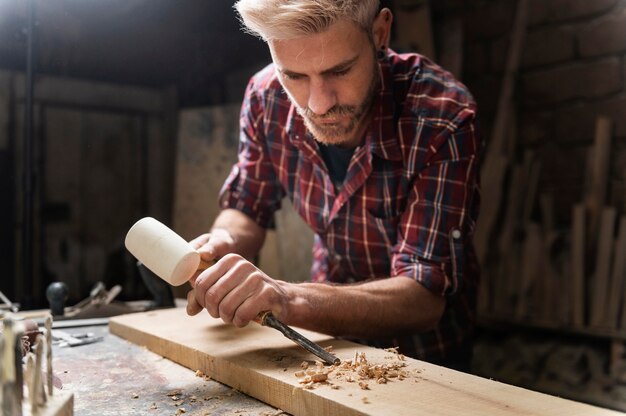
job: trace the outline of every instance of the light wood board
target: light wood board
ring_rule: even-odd
[[[413,359],[405,359],[408,377],[403,380],[392,379],[388,384],[379,384],[369,379],[369,390],[362,390],[357,383],[329,378],[339,388],[335,390],[322,383],[312,390],[303,389],[295,375],[303,361],[313,362],[315,357],[295,345],[273,329],[253,324],[241,329],[226,325],[204,313],[189,318],[182,308],[125,315],[111,318],[109,328],[112,333],[151,350],[194,371],[199,370],[217,380],[251,396],[295,415],[467,415],[606,415],[619,413],[531,391],[448,369]],[[353,359],[357,351],[364,352],[370,364],[389,364],[398,358],[392,353],[302,330],[302,334],[324,346],[332,345],[334,353],[343,360]]]

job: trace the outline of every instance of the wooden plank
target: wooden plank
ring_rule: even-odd
[[[541,194],[539,199],[542,224],[544,231],[547,235],[551,235],[555,228],[554,201],[554,197],[552,193],[545,192]]]
[[[523,246],[521,278],[519,282],[519,292],[518,302],[516,306],[516,316],[521,319],[536,312],[528,306],[533,305],[531,297],[533,296],[533,287],[539,278],[544,278],[540,274],[541,256],[544,250],[543,237],[540,225],[531,223],[525,229],[526,234]]]
[[[610,118],[606,117],[598,117],[596,121],[596,126],[592,157],[588,164],[591,171],[588,176],[589,180],[586,184],[585,195],[585,203],[589,213],[590,220],[588,226],[590,241],[595,242],[602,209],[605,203],[607,190],[611,156],[611,146],[612,122]]]
[[[578,327],[584,326],[585,320],[585,267],[586,263],[585,258],[585,247],[586,235],[585,222],[586,210],[584,204],[577,204],[573,206],[572,221],[571,252],[571,263],[572,286],[570,292],[571,314],[571,320],[574,325]]]
[[[524,167],[521,165],[513,165],[512,170],[506,205],[506,211],[498,240],[499,261],[503,261],[505,256],[509,251],[514,241],[515,233],[519,225],[520,213],[525,195],[524,176]]]
[[[315,358],[272,329],[252,324],[240,330],[203,314],[188,318],[183,308],[125,315],[111,318],[109,327],[111,332],[189,368],[194,371],[199,370],[217,380],[256,398],[295,415],[318,415],[325,414],[358,415],[476,415],[495,414],[503,416],[536,414],[547,415],[616,415],[620,413],[531,391],[412,359],[405,359],[407,377],[402,380],[392,379],[386,384],[369,383],[369,390],[362,390],[357,383],[333,378],[333,372],[328,380],[339,388],[334,390],[328,384],[320,384],[311,390],[303,389],[294,373],[300,370],[301,361],[311,361]],[[332,345],[334,353],[344,361],[354,359],[356,351],[365,353],[370,364],[388,364],[397,361],[396,354],[307,331],[301,333],[324,346]]]
[[[609,281],[611,257],[613,252],[614,232],[615,227],[616,211],[615,207],[605,207],[602,211],[601,216],[600,233],[598,239],[595,271],[592,283],[591,292],[591,324],[595,326],[608,326],[604,319],[604,313],[605,305],[608,299]]]
[[[605,311],[605,320],[610,327],[615,328],[619,328],[619,315],[621,298],[626,288],[624,277],[626,267],[626,215],[622,215],[620,219],[618,237],[615,246],[615,250],[613,258],[613,267],[608,295],[607,309]]]
[[[504,178],[510,158],[505,155],[507,149],[512,148],[512,144],[507,142],[507,132],[510,127],[513,108],[512,104],[514,88],[526,30],[528,9],[528,0],[520,0],[517,4],[515,20],[512,31],[504,77],[498,103],[498,108],[484,163],[481,169],[482,191],[482,210],[475,233],[476,252],[480,263],[484,265],[487,258],[488,248],[492,239],[492,234],[499,211]]]

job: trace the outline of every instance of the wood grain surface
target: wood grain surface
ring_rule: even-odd
[[[211,377],[240,391],[295,415],[468,415],[590,415],[608,415],[620,413],[527,390],[407,358],[403,361],[406,377],[402,380],[395,378],[382,385],[368,379],[368,389],[361,389],[357,375],[354,381],[348,381],[346,375],[338,376],[336,370],[329,375],[329,383],[317,383],[312,390],[304,389],[294,373],[301,371],[301,362],[306,361],[314,365],[315,357],[285,338],[275,330],[254,324],[241,329],[223,323],[203,313],[193,317],[187,316],[184,309],[178,308],[125,315],[111,318],[109,328],[112,333],[149,349],[194,371],[200,370]],[[397,354],[302,330],[304,335],[326,347],[332,345],[334,353],[344,361],[354,359],[356,352],[364,352],[370,365],[394,364],[401,358]]]

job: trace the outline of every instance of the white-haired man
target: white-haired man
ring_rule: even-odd
[[[214,317],[237,326],[245,326],[261,312],[270,310],[284,323],[329,334],[363,340],[381,348],[395,346],[406,355],[461,369],[468,369],[474,323],[478,268],[471,240],[478,212],[478,165],[482,142],[478,129],[475,103],[466,88],[429,60],[417,54],[397,54],[388,48],[393,14],[376,0],[239,0],[235,6],[247,31],[264,39],[270,50],[273,63],[255,75],[248,84],[242,108],[239,157],[220,194],[221,211],[210,232],[192,241],[205,260],[218,260],[215,265],[190,279],[195,290],[187,311],[194,315],[204,308]],[[311,283],[291,283],[273,279],[248,261],[259,252],[274,214],[285,194],[315,234]]]

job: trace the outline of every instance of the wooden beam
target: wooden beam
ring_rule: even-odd
[[[600,220],[602,209],[606,201],[611,155],[612,120],[607,117],[598,117],[596,121],[595,135],[592,155],[589,168],[592,170],[588,176],[589,180],[586,184],[585,195],[585,203],[590,215],[590,220],[588,226],[589,233],[588,237],[593,244],[598,236],[597,231]]]
[[[585,269],[586,265],[585,256],[585,245],[586,237],[585,220],[586,212],[584,204],[576,204],[573,208],[572,218],[571,255],[570,263],[571,267],[572,283],[570,289],[570,300],[571,322],[578,327],[583,327],[585,322]]]
[[[109,327],[111,332],[195,371],[199,370],[215,379],[240,391],[297,416],[330,414],[353,415],[428,415],[432,416],[496,414],[502,416],[537,414],[569,416],[573,414],[596,415],[616,415],[620,413],[531,391],[412,359],[399,360],[407,365],[402,369],[406,375],[405,379],[391,378],[384,385],[368,379],[368,389],[361,389],[357,375],[352,382],[334,372],[328,377],[331,384],[319,383],[311,390],[304,389],[295,375],[303,361],[312,362],[314,357],[272,329],[253,324],[241,329],[225,324],[203,313],[190,318],[182,308],[125,315],[111,318]],[[333,346],[333,352],[344,361],[355,359],[355,352],[364,352],[370,364],[390,364],[400,359],[396,354],[307,331],[300,331],[306,336],[324,346]]]
[[[625,280],[626,260],[626,215],[620,215],[618,237],[615,246],[612,271],[608,294],[608,298],[605,320],[608,325],[616,329],[619,327],[620,311],[620,305],[621,299],[626,288]]]
[[[518,0],[515,21],[513,26],[506,66],[498,103],[498,108],[487,150],[485,161],[481,169],[481,177],[483,193],[481,197],[481,207],[482,211],[478,221],[475,235],[476,249],[479,261],[484,264],[487,258],[488,248],[492,239],[492,234],[499,211],[504,179],[510,159],[506,155],[506,150],[512,148],[507,140],[513,109],[513,93],[526,30],[528,9],[528,0]]]
[[[605,319],[604,311],[608,300],[609,280],[611,265],[611,260],[613,252],[615,223],[617,212],[614,207],[606,207],[601,211],[600,226],[600,230],[598,239],[595,271],[591,286],[591,316],[590,323],[594,326],[609,326]]]

